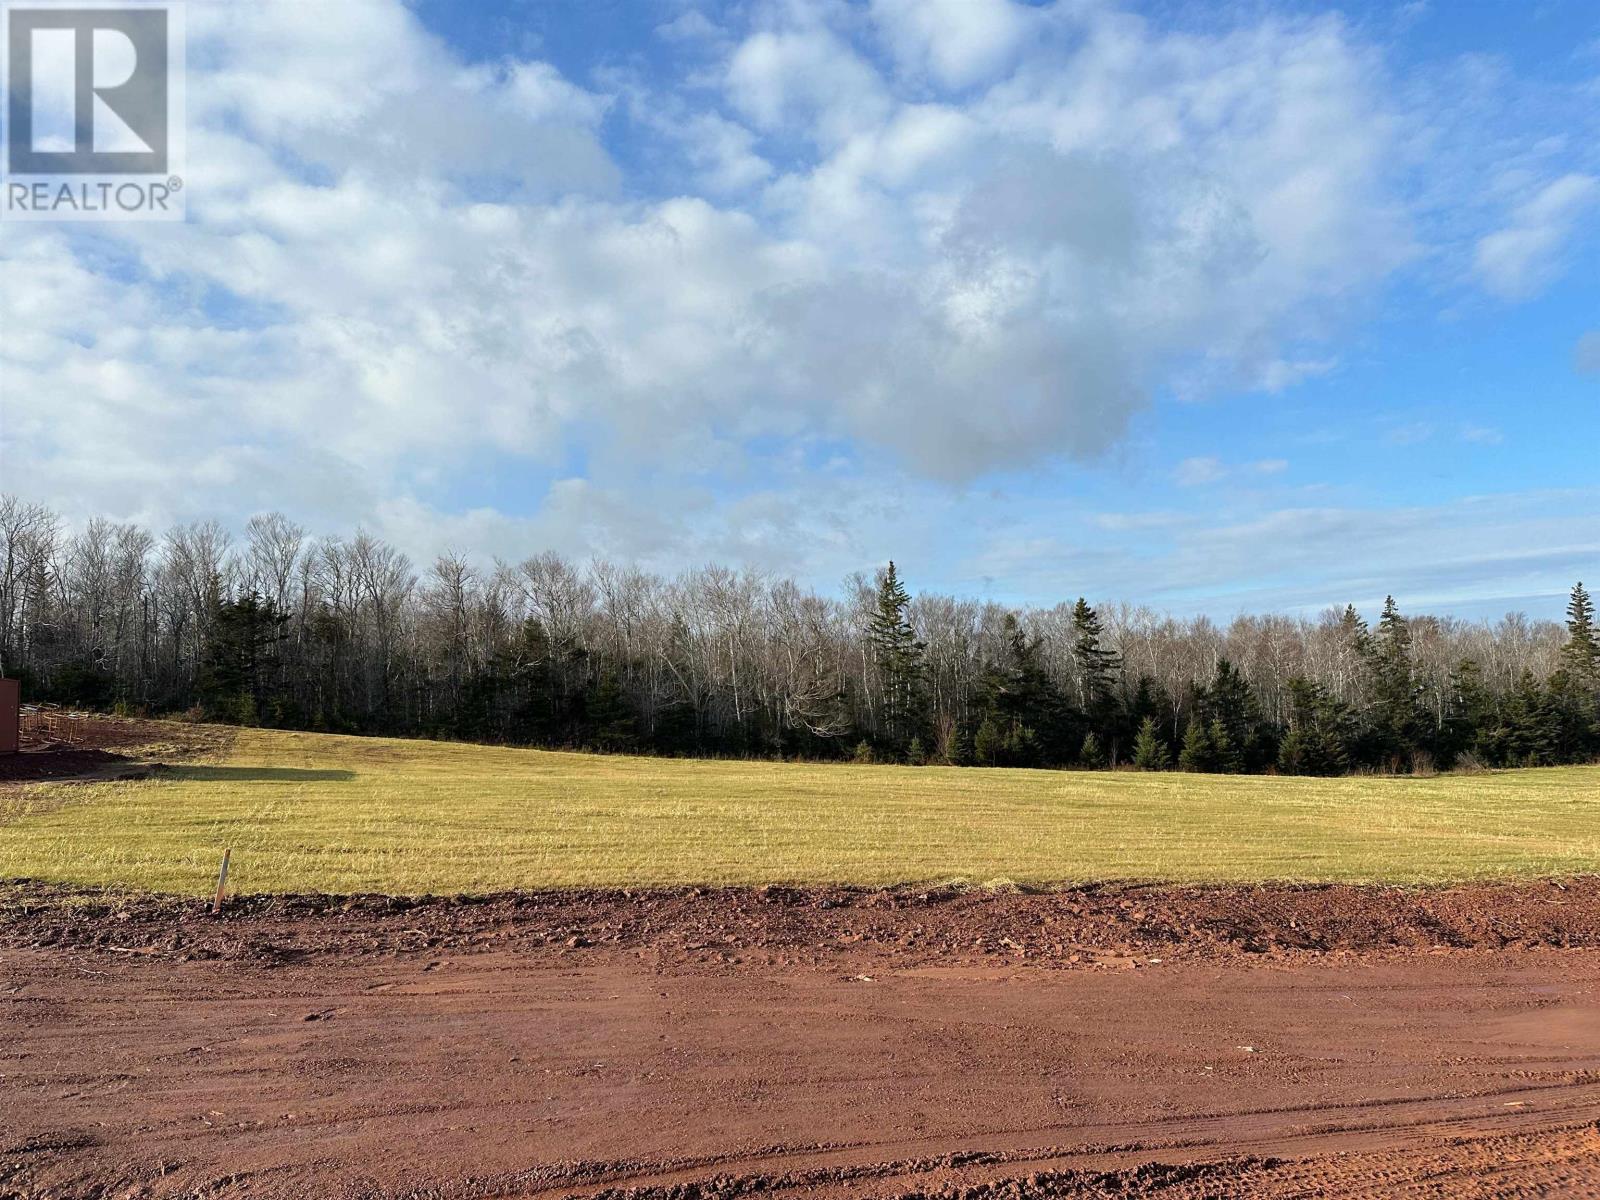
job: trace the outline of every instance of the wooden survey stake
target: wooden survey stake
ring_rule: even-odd
[[[212,910],[214,914],[221,913],[224,899],[231,852],[231,849],[225,849],[222,859],[216,892]]]

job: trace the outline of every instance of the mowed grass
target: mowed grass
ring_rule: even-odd
[[[629,758],[269,731],[243,731],[222,760],[139,782],[29,788],[0,826],[0,876],[201,895],[212,886],[222,848],[233,848],[232,886],[241,891],[452,893],[524,888],[787,882],[881,884],[953,880],[1045,884],[1095,880],[1425,882],[1585,873],[1600,868],[1600,768],[1563,768],[1427,778],[1291,778],[794,764]]]

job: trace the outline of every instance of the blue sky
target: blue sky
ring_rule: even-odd
[[[1190,613],[1376,604],[1391,591],[1411,610],[1556,616],[1571,581],[1600,575],[1600,9],[1589,3],[1119,5],[1092,0],[1026,5],[1000,0],[752,0],[724,5],[678,0],[349,0],[308,22],[300,0],[190,4],[188,223],[181,226],[0,226],[0,463],[5,487],[82,519],[96,513],[155,524],[280,509],[319,534],[368,527],[424,561],[445,548],[513,560],[547,549],[670,570],[715,561],[792,575],[823,589],[894,556],[915,586],[1044,605],[1080,594]]]

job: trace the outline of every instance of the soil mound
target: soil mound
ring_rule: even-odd
[[[617,948],[645,951],[662,960],[732,965],[744,959],[822,962],[846,952],[896,965],[979,960],[1054,967],[1139,966],[1151,959],[1327,956],[1460,949],[1600,947],[1600,877],[1429,888],[1282,885],[1246,887],[1094,886],[1028,894],[957,889],[759,888],[521,892],[480,897],[260,896],[233,899],[219,918],[201,901],[168,897],[121,896],[19,882],[0,885],[0,946],[75,947],[188,958],[283,961],[326,955],[396,955],[470,951]]]

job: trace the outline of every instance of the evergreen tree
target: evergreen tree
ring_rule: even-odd
[[[976,764],[982,766],[994,766],[999,764],[1004,748],[1002,735],[992,715],[985,715],[978,727],[973,740],[973,756]]]
[[[927,763],[927,753],[920,736],[913,736],[907,750],[907,762],[912,765],[921,766]]]
[[[1440,741],[1442,750],[1441,763],[1446,767],[1452,766],[1464,754],[1472,754],[1481,758],[1494,759],[1485,747],[1485,737],[1496,721],[1493,699],[1484,687],[1481,670],[1476,660],[1464,658],[1451,673],[1449,702]]]
[[[1367,645],[1372,701],[1369,715],[1370,741],[1367,753],[1374,766],[1404,766],[1414,750],[1432,748],[1433,741],[1420,702],[1420,691],[1413,668],[1411,632],[1393,597],[1387,596],[1377,632]]]
[[[205,707],[218,719],[246,724],[255,724],[272,687],[278,645],[284,640],[289,614],[277,612],[272,603],[253,591],[234,601],[214,601],[211,626],[200,678],[200,689]]]
[[[1173,715],[1173,705],[1171,696],[1162,684],[1147,674],[1140,674],[1128,707],[1129,714],[1136,728],[1147,719],[1153,719],[1160,730]]]
[[[1530,672],[1524,671],[1513,691],[1501,697],[1496,707],[1493,723],[1480,734],[1479,741],[1485,757],[1494,765],[1515,767],[1545,765],[1552,760],[1542,709],[1544,704],[1543,690]]]
[[[1571,763],[1588,761],[1600,753],[1600,708],[1591,684],[1570,666],[1562,666],[1547,682],[1538,711],[1541,746],[1552,763]]]
[[[630,752],[638,749],[638,725],[633,708],[615,671],[606,671],[587,695],[584,707],[587,732],[586,740],[593,748],[608,752]]]
[[[1563,650],[1564,659],[1579,683],[1593,685],[1600,677],[1600,637],[1595,630],[1595,605],[1580,580],[1574,587],[1566,611],[1568,640]]]
[[[1218,761],[1218,768],[1233,773],[1261,769],[1275,759],[1274,733],[1269,730],[1260,703],[1248,681],[1228,659],[1220,658],[1210,685],[1197,688],[1193,698],[1194,710],[1210,725],[1220,725],[1225,734],[1228,748],[1227,766]],[[1213,742],[1221,742],[1213,735]]]
[[[1223,773],[1235,774],[1242,773],[1244,769],[1243,757],[1223,721],[1219,719],[1213,719],[1208,729],[1213,770]]]
[[[948,761],[953,765],[966,767],[973,765],[975,756],[972,734],[965,725],[958,725],[952,732],[948,743],[947,754]]]
[[[1004,622],[1008,662],[989,666],[979,687],[977,708],[995,732],[997,758],[988,763],[975,741],[978,761],[985,765],[1057,765],[1075,760],[1082,739],[1070,740],[1073,729],[1067,705],[1040,661],[1039,641],[1028,636],[1014,614],[1007,613]]]
[[[1083,765],[1094,768],[1106,766],[1105,753],[1095,732],[1091,730],[1086,735],[1079,751],[1079,758]]]
[[[1355,737],[1355,717],[1348,707],[1313,681],[1297,677],[1289,682],[1291,701],[1290,727],[1281,741],[1278,756],[1278,768],[1285,773],[1303,775],[1331,775],[1343,772],[1349,765],[1350,747]]]
[[[1370,650],[1371,635],[1367,624],[1353,605],[1348,604],[1341,615],[1339,625],[1345,644],[1359,655],[1365,656]]]
[[[1077,667],[1080,691],[1079,703],[1092,724],[1104,727],[1114,706],[1114,676],[1120,664],[1118,653],[1102,648],[1103,627],[1096,613],[1081,596],[1074,606],[1072,617],[1074,632],[1073,656]]]
[[[1153,716],[1145,716],[1141,722],[1133,747],[1133,764],[1137,769],[1145,771],[1165,771],[1170,769],[1172,764],[1170,751],[1165,741],[1160,735],[1156,720]]]
[[[1179,757],[1179,769],[1186,772],[1197,773],[1209,772],[1215,769],[1215,753],[1210,728],[1200,716],[1192,715],[1188,724]]]
[[[900,750],[926,729],[928,715],[924,686],[924,662],[925,644],[919,640],[908,616],[911,598],[899,578],[892,560],[880,580],[875,607],[867,625],[866,636],[877,668],[881,691],[880,722],[885,741]]]
[[[1304,727],[1293,727],[1288,730],[1280,741],[1277,762],[1279,772],[1286,775],[1319,775],[1327,773],[1314,768],[1314,751],[1310,734]]]

